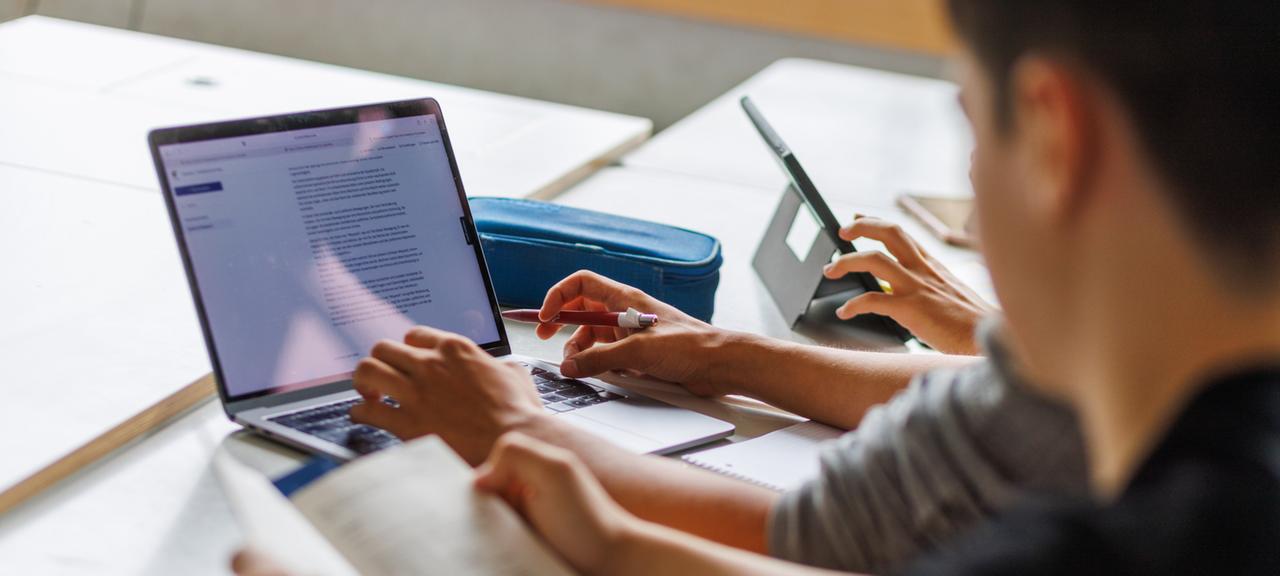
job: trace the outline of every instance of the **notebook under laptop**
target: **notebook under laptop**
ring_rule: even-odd
[[[224,407],[229,417],[247,428],[297,447],[346,459],[398,442],[388,432],[349,422],[346,410],[360,400],[349,381],[355,365],[379,338],[399,338],[413,325],[425,325],[466,335],[495,356],[520,363],[530,370],[547,412],[637,452],[670,452],[731,435],[733,425],[592,379],[577,380],[561,377],[553,363],[513,354],[475,229],[440,107],[432,98],[154,130],[149,140]]]

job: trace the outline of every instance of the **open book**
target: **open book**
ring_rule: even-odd
[[[246,544],[270,556],[288,572],[297,576],[396,575],[402,574],[551,575],[572,574],[571,570],[530,531],[516,513],[495,496],[475,491],[472,469],[436,437],[428,437],[360,459],[322,477],[286,499],[266,477],[236,460],[231,454],[221,450],[214,464],[232,508],[246,534]]]

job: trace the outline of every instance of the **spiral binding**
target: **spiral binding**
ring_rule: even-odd
[[[699,461],[694,458],[697,455],[686,455],[681,458],[686,463],[718,474],[745,482],[777,492],[785,492],[784,488],[773,484],[732,471],[704,462]]]

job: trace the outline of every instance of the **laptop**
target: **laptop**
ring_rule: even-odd
[[[289,445],[345,461],[399,442],[388,432],[349,421],[348,410],[361,400],[350,382],[355,365],[380,338],[400,339],[412,325],[425,325],[465,335],[496,357],[519,363],[528,371],[547,412],[635,452],[666,453],[724,438],[735,430],[731,424],[593,379],[573,379],[560,376],[555,363],[514,354],[503,322],[440,107],[432,98],[153,130],[149,142],[203,332],[222,404],[229,417],[243,427]]]

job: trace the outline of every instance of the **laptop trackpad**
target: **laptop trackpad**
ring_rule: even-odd
[[[605,439],[629,451],[637,453],[651,453],[667,447],[654,440],[640,436],[632,432],[618,428],[604,422],[578,414],[587,410],[583,409],[574,412],[561,414],[556,416],[574,425]],[[621,404],[619,401],[607,404]],[[602,405],[591,407],[592,408],[604,407]]]
[[[734,429],[732,424],[693,411],[677,408],[648,398],[632,396],[624,401],[603,403],[566,414],[576,416],[619,429],[633,435],[639,436],[656,444],[651,450],[660,450],[685,445],[696,441],[725,435]]]

